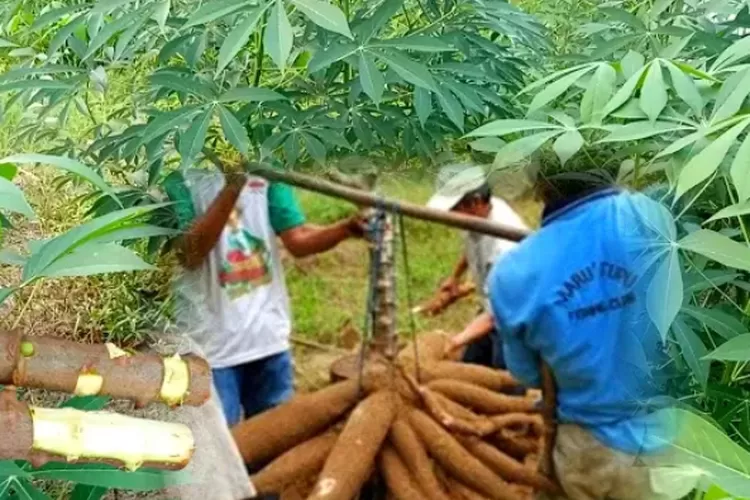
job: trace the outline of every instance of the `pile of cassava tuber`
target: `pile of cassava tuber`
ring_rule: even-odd
[[[532,499],[537,491],[558,492],[557,484],[539,470],[544,445],[549,436],[540,411],[540,392],[520,391],[522,395],[505,394],[519,385],[508,373],[446,359],[444,355],[446,336],[439,333],[420,336],[416,347],[409,343],[392,361],[377,355],[370,355],[361,369],[317,392],[298,396],[289,402],[238,424],[231,430],[245,462],[259,471],[250,478],[259,495],[278,494],[281,499],[354,500],[366,482],[375,475],[383,479],[390,498],[401,500],[477,500],[481,499],[504,500]]]

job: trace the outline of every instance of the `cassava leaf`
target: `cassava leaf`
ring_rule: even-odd
[[[119,204],[119,200],[115,194],[113,189],[108,185],[100,175],[85,165],[75,160],[63,156],[59,156],[40,154],[16,154],[0,159],[0,163],[9,163],[28,164],[32,163],[53,166],[76,175],[91,183],[102,191],[110,196]]]
[[[735,337],[727,341],[711,352],[705,355],[704,359],[712,360],[731,361],[737,361],[739,362],[750,361],[750,333],[746,333]]]
[[[733,116],[740,110],[750,91],[750,69],[749,67],[736,75],[739,79],[735,86],[726,92],[726,98],[721,100],[721,95],[717,97],[715,108],[711,118],[711,123],[717,123]]]
[[[603,117],[608,116],[629,101],[643,76],[644,72],[648,70],[649,66],[644,66],[636,71],[616,93],[607,104],[603,112]]]
[[[169,203],[158,203],[160,204],[144,205],[114,211],[77,226],[62,234],[44,242],[32,252],[23,269],[22,280],[27,281],[43,274],[45,269],[64,256],[72,252],[79,247],[90,241],[133,224],[141,224],[139,221],[141,217],[155,210],[169,205]]]
[[[224,70],[247,43],[267,8],[271,4],[266,4],[263,6],[252,9],[229,33],[222,44],[219,53],[217,69],[217,74]]]
[[[359,78],[363,89],[368,96],[372,99],[375,104],[379,104],[382,98],[385,88],[385,80],[377,67],[374,60],[370,54],[361,50],[359,60]]]
[[[317,51],[310,60],[308,66],[308,71],[311,73],[315,73],[326,69],[334,63],[353,55],[357,53],[359,49],[356,45],[350,44],[339,44]]]
[[[412,84],[432,91],[436,91],[436,86],[435,81],[429,71],[425,66],[398,52],[393,50],[387,51],[378,51],[374,54],[384,62],[396,73],[403,79]]]
[[[182,27],[183,31],[194,26],[206,24],[220,19],[235,13],[245,8],[249,8],[253,6],[245,0],[216,0],[218,1],[209,2],[203,5],[193,12]]]
[[[269,17],[264,36],[264,43],[268,53],[276,65],[283,70],[285,68],[292,49],[294,36],[291,25],[282,0],[276,0]]]
[[[421,87],[415,87],[414,94],[414,108],[422,126],[424,126],[426,122],[433,110],[432,96],[429,91]]]
[[[292,0],[292,2],[300,11],[314,23],[323,28],[353,39],[345,14],[336,6],[330,3],[319,0]]]
[[[58,277],[87,276],[108,273],[156,269],[151,265],[145,262],[130,250],[119,245],[111,243],[88,243],[79,247],[72,252],[59,258],[52,264],[44,269],[40,276],[51,278]]]
[[[648,72],[644,80],[640,95],[640,104],[641,108],[651,121],[655,121],[663,111],[668,101],[668,95],[666,85],[663,78],[662,68],[659,60],[653,60],[648,67]]]
[[[581,111],[581,120],[585,123],[601,123],[605,106],[609,101],[614,91],[617,75],[615,70],[610,64],[604,63],[599,65],[588,83],[587,89],[581,101],[580,109]]]
[[[731,339],[747,331],[740,320],[727,313],[717,309],[711,309],[685,305],[683,308],[683,312],[691,316],[704,324],[726,339]]]
[[[739,203],[726,207],[715,214],[704,222],[704,224],[717,220],[725,218],[733,217],[737,217],[745,215],[750,214],[750,201],[746,201]]]
[[[233,113],[229,109],[222,105],[218,105],[218,111],[220,122],[226,138],[238,151],[247,156],[249,152],[250,143],[245,129]]]
[[[190,165],[192,162],[202,150],[205,143],[206,136],[212,119],[214,110],[213,107],[210,107],[196,118],[191,125],[182,136],[180,140],[180,152],[182,159],[182,165]]]
[[[674,337],[678,344],[685,360],[699,384],[704,388],[707,386],[710,368],[710,364],[704,358],[708,351],[700,337],[678,316],[672,324],[672,330]]]
[[[0,177],[0,210],[5,210],[21,214],[31,219],[35,218],[35,214],[32,208],[27,201],[22,190],[12,182],[3,177]]]
[[[444,87],[439,89],[435,94],[440,105],[446,115],[460,130],[464,131],[464,109],[459,101],[451,91]]]
[[[680,173],[675,196],[678,199],[684,195],[687,191],[696,186],[714,174],[714,173],[722,162],[739,135],[750,125],[750,119],[746,119],[733,127],[724,133],[696,155],[687,163]]]
[[[163,471],[157,471],[143,468],[135,471],[127,471],[103,464],[71,464],[52,462],[30,472],[34,478],[52,480],[70,481],[80,484],[137,491],[147,491],[160,490],[172,486],[187,484],[193,479],[184,471],[171,472]]]
[[[740,201],[745,201],[750,199],[750,133],[744,139],[738,150],[730,168],[730,175],[737,192]]]
[[[585,142],[583,137],[578,130],[569,130],[557,138],[553,144],[553,148],[560,161],[561,165],[565,165],[569,159],[579,151]]]
[[[674,122],[642,120],[622,125],[615,125],[608,128],[611,133],[597,142],[599,143],[620,142],[632,141],[646,138],[658,135],[685,130],[689,130],[689,127]]]
[[[660,332],[662,340],[666,339],[669,328],[680,310],[684,299],[682,275],[678,252],[674,250],[670,250],[665,253],[664,257],[650,283],[647,290],[647,313]]]
[[[734,442],[720,429],[698,415],[687,410],[674,408],[673,409],[661,410],[657,416],[659,420],[670,422],[676,434],[674,438],[667,436],[662,439],[665,448],[663,452],[643,458],[649,466],[693,466],[700,470],[708,481],[718,485],[729,493],[745,497],[750,489],[750,453]]]
[[[716,232],[704,229],[702,229],[689,234],[679,241],[679,246],[684,250],[694,252],[732,268],[750,271],[750,248]]]
[[[530,120],[500,119],[486,124],[467,134],[466,137],[475,137],[500,136],[527,131],[536,130],[547,130],[559,128],[562,129],[560,126],[546,122]]]
[[[497,153],[493,168],[498,170],[515,164],[531,155],[545,143],[564,132],[564,130],[557,130],[537,133],[517,140],[509,143]]]
[[[236,87],[229,90],[220,96],[219,101],[223,103],[236,102],[250,103],[251,102],[263,102],[281,100],[286,100],[286,97],[270,89],[259,87]]]
[[[555,81],[546,87],[533,98],[528,110],[527,115],[542,108],[565,92],[574,84],[593,69],[593,66],[589,66],[580,69],[566,75]]]
[[[696,116],[700,116],[703,108],[703,99],[693,79],[687,75],[679,68],[671,62],[665,62],[670,74],[673,86],[678,96],[695,112]]]
[[[412,50],[422,52],[447,52],[455,50],[451,46],[437,38],[432,36],[418,35],[413,35],[405,37],[390,39],[380,40],[372,43],[371,46],[375,48],[395,48],[401,50]]]

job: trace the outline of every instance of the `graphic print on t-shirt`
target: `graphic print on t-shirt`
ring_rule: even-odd
[[[270,258],[269,252],[263,239],[256,237],[241,225],[241,219],[235,208],[229,218],[227,229],[228,233],[227,244],[228,248],[226,254],[222,258],[221,268],[219,274],[219,283],[227,292],[232,300],[248,294],[258,287],[270,283],[272,279],[269,262]]]

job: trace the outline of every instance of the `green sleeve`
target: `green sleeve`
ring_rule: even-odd
[[[270,221],[272,228],[277,234],[301,225],[305,224],[305,218],[292,188],[286,184],[274,183],[270,183],[268,190],[268,201]]]
[[[177,228],[181,230],[186,230],[196,217],[196,211],[190,191],[186,184],[184,176],[178,171],[174,171],[166,177],[163,183],[163,187],[169,201],[173,203],[172,207],[175,215]]]

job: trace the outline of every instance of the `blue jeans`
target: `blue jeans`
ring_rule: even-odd
[[[292,357],[290,351],[285,352],[265,358],[236,366],[212,370],[215,386],[222,404],[223,410],[229,426],[233,426],[240,421],[244,409],[244,418],[249,418],[287,401],[294,395],[294,374]]]

